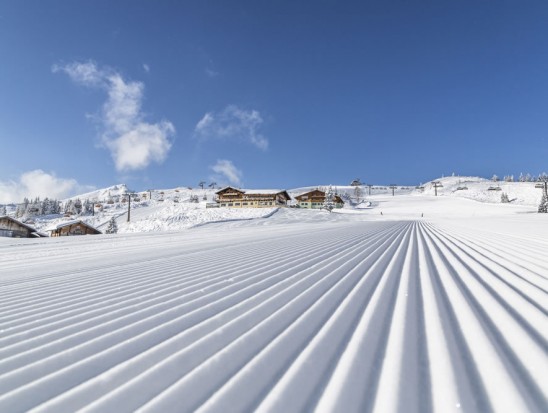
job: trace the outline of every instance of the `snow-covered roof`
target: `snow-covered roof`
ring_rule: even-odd
[[[48,228],[47,227],[46,231],[54,231],[70,225],[79,224],[95,229],[93,226],[86,223],[81,220],[72,220],[68,221],[64,221]]]
[[[251,190],[242,190],[247,194],[251,195],[262,194],[273,195],[284,192],[286,190],[274,189],[253,189]]]
[[[0,219],[7,219],[18,224],[19,225],[28,229],[31,231],[35,232],[36,230],[37,229],[16,219],[6,215],[2,216],[0,216]]]

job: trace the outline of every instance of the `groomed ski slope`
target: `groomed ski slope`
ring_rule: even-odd
[[[378,209],[361,214],[330,214],[313,211],[282,210],[267,219],[211,225],[179,232],[26,240],[3,239],[0,245],[0,412],[36,411],[151,412],[298,412],[307,411],[330,412],[544,412],[548,405],[548,281],[548,221],[528,210],[482,206],[478,210],[472,201],[400,198],[378,199]]]

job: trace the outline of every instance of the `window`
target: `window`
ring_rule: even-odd
[[[13,231],[10,230],[0,229],[0,236],[7,237],[12,237],[13,235]]]

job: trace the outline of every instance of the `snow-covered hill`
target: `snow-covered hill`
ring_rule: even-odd
[[[246,209],[206,208],[207,204],[214,203],[216,190],[210,189],[180,187],[169,189],[153,189],[135,193],[131,203],[131,222],[127,222],[128,203],[125,195],[129,192],[126,185],[119,184],[73,197],[69,200],[91,201],[96,206],[94,215],[87,214],[66,216],[60,215],[45,216],[33,218],[33,224],[41,232],[66,220],[80,219],[102,230],[106,229],[107,223],[112,217],[116,218],[120,233],[159,231],[175,231],[211,222],[253,219],[269,216],[273,209]],[[346,201],[344,212],[368,213],[369,208],[380,211],[382,207],[377,200],[386,196],[407,197],[408,202],[412,202],[409,196],[427,199],[435,195],[434,181],[442,185],[437,188],[438,198],[463,198],[490,204],[501,204],[501,194],[506,194],[511,202],[505,206],[518,205],[536,208],[543,192],[536,188],[534,182],[493,182],[482,178],[457,176],[440,178],[416,187],[404,186],[397,186],[393,189],[389,186],[372,185],[360,187],[358,192],[354,186],[332,186]],[[291,189],[287,191],[292,197],[317,188],[325,190],[329,185],[321,185]],[[358,200],[367,200],[368,207],[364,210],[356,207]]]
[[[437,181],[444,186],[437,188],[438,196],[448,196],[465,198],[488,203],[501,203],[501,193],[507,194],[509,199],[513,204],[533,206],[538,206],[542,193],[541,189],[535,188],[536,182],[494,182],[486,179],[475,177],[445,177],[427,183],[423,185],[424,190],[418,190],[414,193],[418,195],[434,195],[436,190],[432,182]]]

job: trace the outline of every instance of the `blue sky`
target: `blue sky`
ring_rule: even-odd
[[[0,200],[47,190],[54,195],[124,182],[134,189],[196,186],[200,180],[258,188],[286,188],[322,184],[348,184],[354,177],[371,184],[416,184],[451,173],[486,176],[548,171],[548,3],[544,1],[264,1],[12,1],[0,2],[0,139],[3,147],[0,165]]]

